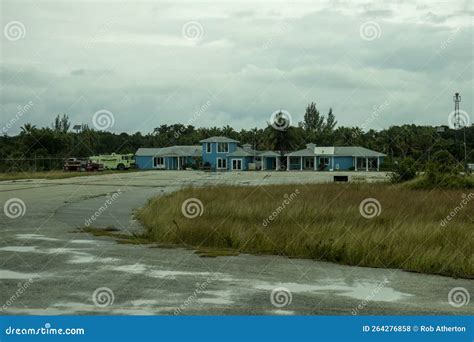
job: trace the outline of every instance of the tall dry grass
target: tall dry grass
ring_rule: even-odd
[[[474,198],[460,209],[452,220],[442,226],[441,221],[461,204],[463,191],[447,190],[415,191],[385,184],[315,184],[309,185],[278,185],[254,187],[220,186],[201,188],[188,188],[166,196],[151,199],[148,204],[137,212],[137,217],[147,229],[149,238],[155,241],[196,247],[227,248],[248,253],[285,255],[291,257],[309,258],[353,265],[402,269],[420,272],[470,278],[474,277],[474,227],[473,216]],[[359,205],[365,198],[375,198],[380,202],[381,210],[379,215],[371,219],[361,216]],[[189,198],[199,199],[203,205],[202,215],[195,218],[186,218],[182,212],[182,203]],[[268,218],[277,212],[273,220]],[[288,203],[283,205],[285,198]]]

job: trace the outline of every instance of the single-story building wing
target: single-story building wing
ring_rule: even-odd
[[[309,170],[330,171],[347,170],[378,171],[386,155],[382,153],[358,146],[333,146],[323,147],[308,143],[306,149],[299,150],[286,154],[287,160],[287,170]]]
[[[173,146],[161,148],[139,148],[135,155],[135,160],[136,164],[139,169],[155,169],[178,170],[184,169],[187,167],[197,167],[202,155],[201,146],[199,145],[191,146]]]

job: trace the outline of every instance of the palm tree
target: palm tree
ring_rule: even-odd
[[[31,123],[25,123],[23,127],[21,127],[21,132],[24,134],[30,134],[36,129],[36,125],[32,125]]]

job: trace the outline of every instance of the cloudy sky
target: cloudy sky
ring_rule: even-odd
[[[8,128],[8,134],[16,134],[24,123],[30,122],[38,126],[50,125],[57,113],[67,113],[74,124],[86,123],[92,126],[95,112],[111,113],[114,125],[107,129],[116,132],[149,132],[160,124],[191,123],[197,127],[230,125],[236,128],[264,127],[274,110],[287,109],[295,123],[302,119],[306,105],[313,100],[324,114],[331,106],[340,125],[379,129],[395,124],[447,124],[449,114],[453,109],[452,94],[459,91],[462,96],[461,108],[473,117],[473,4],[472,0],[438,2],[394,1],[388,2],[324,1],[244,1],[41,1],[1,0],[1,64],[0,125]]]

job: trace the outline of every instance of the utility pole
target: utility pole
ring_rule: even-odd
[[[463,163],[466,170],[467,170],[467,155],[466,134],[466,130],[467,122],[462,122],[460,115],[459,103],[461,102],[461,97],[459,93],[455,93],[454,97],[453,95],[453,100],[455,104],[454,125],[455,130],[463,129],[463,134],[464,156],[464,163]]]

